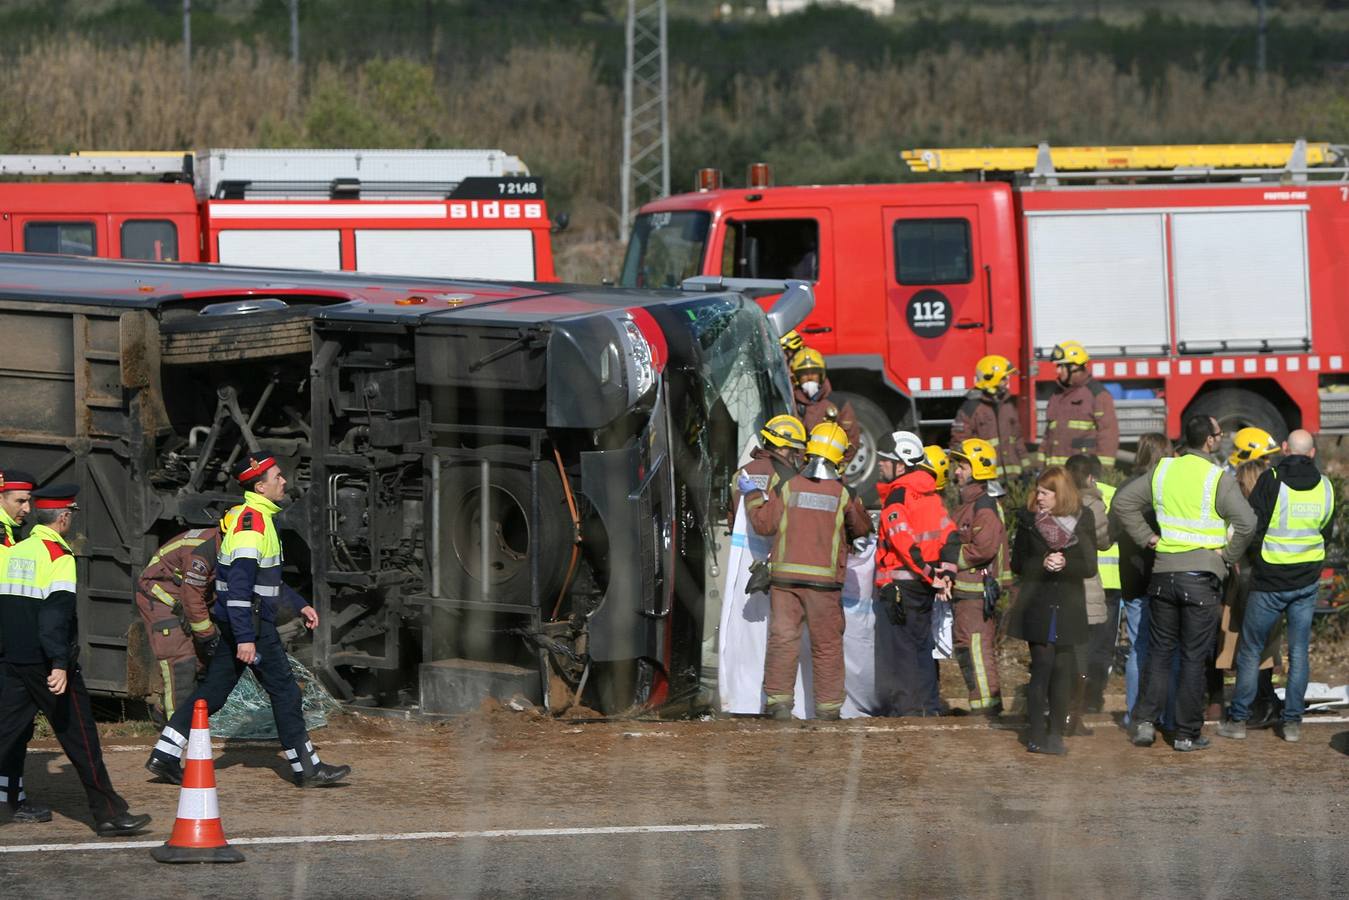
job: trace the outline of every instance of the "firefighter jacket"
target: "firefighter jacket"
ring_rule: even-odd
[[[843,463],[845,467],[851,461],[857,450],[860,432],[855,412],[850,403],[845,400],[841,405],[829,399],[833,390],[830,381],[825,377],[821,382],[819,391],[813,399],[806,396],[799,386],[795,387],[794,396],[798,416],[802,421],[808,434],[819,424],[832,417],[843,428],[849,439],[849,449],[844,453]]]
[[[1008,564],[1007,533],[1001,509],[996,499],[988,494],[986,482],[972,482],[960,488],[959,502],[953,517],[960,544],[953,592],[963,598],[982,597],[985,572],[1003,582],[1007,580],[1005,570]]]
[[[228,622],[236,643],[255,643],[254,615],[274,624],[277,604],[283,602],[298,612],[308,603],[282,582],[282,547],[273,517],[280,508],[261,495],[248,490],[244,496],[244,503],[227,514],[227,520],[237,514],[234,524],[223,536],[218,554],[213,615],[217,621]]]
[[[1149,475],[1133,479],[1117,491],[1112,502],[1112,513],[1118,513],[1119,524],[1139,547],[1146,547],[1157,534],[1145,518],[1144,511],[1155,511],[1159,534],[1152,573],[1183,572],[1209,572],[1224,578],[1229,567],[1241,561],[1256,530],[1256,517],[1234,479],[1223,473],[1216,460],[1195,450],[1187,450],[1184,457],[1162,459]]]
[[[1045,465],[1062,465],[1070,456],[1080,453],[1096,455],[1104,466],[1114,466],[1120,442],[1119,428],[1113,399],[1103,386],[1082,369],[1073,373],[1070,386],[1056,385],[1056,391],[1048,401],[1045,430],[1039,449]]]
[[[1002,399],[978,389],[969,392],[957,412],[951,428],[951,445],[958,448],[965,439],[976,438],[988,441],[997,452],[998,470],[1003,479],[1020,475],[1025,467],[1029,456],[1026,446],[1015,401],[1010,398]]]
[[[802,587],[820,590],[842,590],[846,560],[850,542],[871,532],[871,522],[861,502],[837,479],[816,480],[797,474],[777,491],[757,491],[746,498],[746,508],[755,531],[763,536],[776,536],[770,558],[773,585],[783,587]]]
[[[49,664],[52,669],[68,669],[78,656],[76,604],[76,567],[74,554],[62,536],[45,524],[34,527],[29,537],[8,549],[0,579],[0,631],[4,636],[4,660],[13,664]]]
[[[762,491],[774,491],[778,485],[788,481],[797,474],[797,470],[770,451],[761,447],[756,447],[751,452],[751,459],[740,471],[745,473]],[[732,499],[728,516],[730,528],[734,529],[734,522],[741,498],[739,491],[735,484],[738,479],[739,471],[732,483]]]
[[[934,477],[926,471],[912,470],[885,484],[877,484],[882,507],[876,556],[875,584],[879,587],[897,581],[917,581],[930,585],[938,574],[955,571],[960,549],[958,534],[941,497],[936,491]]]
[[[176,536],[158,550],[140,576],[137,588],[156,602],[168,608],[195,640],[208,640],[216,630],[210,618],[210,608],[213,598],[217,557],[221,531],[217,528],[191,529]]]

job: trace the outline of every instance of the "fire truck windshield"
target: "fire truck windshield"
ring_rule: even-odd
[[[700,273],[711,218],[710,213],[700,211],[647,213],[637,217],[621,274],[620,286],[653,289],[677,288],[684,279]]]

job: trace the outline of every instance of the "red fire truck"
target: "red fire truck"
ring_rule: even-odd
[[[420,276],[532,281],[555,281],[548,217],[541,183],[518,158],[498,150],[225,150],[197,156],[189,153],[82,153],[65,156],[0,156],[0,212],[0,251],[48,252],[127,259],[223,263]]]
[[[636,219],[620,282],[626,286],[670,286],[693,274],[807,278],[815,281],[816,309],[799,331],[828,358],[833,385],[853,402],[866,434],[849,479],[865,484],[873,478],[872,439],[895,422],[939,432],[972,384],[975,360],[991,352],[1010,357],[1019,368],[1024,423],[1038,434],[1055,373],[1048,357],[1056,342],[1076,339],[1090,350],[1092,372],[1115,396],[1125,440],[1153,430],[1176,435],[1185,414],[1208,412],[1230,426],[1255,424],[1279,434],[1294,426],[1332,433],[1349,427],[1349,176],[1339,147],[1301,142],[1275,145],[919,150],[903,154],[915,171],[974,174],[976,180],[881,185],[773,187],[766,166],[752,166],[748,188],[724,188],[714,169],[699,172],[700,191],[649,203]]]

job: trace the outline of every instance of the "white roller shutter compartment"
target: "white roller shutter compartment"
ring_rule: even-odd
[[[218,254],[220,263],[248,266],[309,269],[335,271],[341,269],[341,255],[340,232],[336,230],[306,230],[270,229],[266,230],[224,230],[218,233]]]
[[[1305,213],[1302,209],[1272,209],[1201,212],[1176,212],[1173,216],[1174,263],[1177,317],[1177,340],[1192,350],[1216,349],[1220,341],[1232,349],[1270,347],[1300,347],[1309,336],[1307,249]]]
[[[1152,354],[1169,345],[1165,234],[1160,212],[1110,214],[1032,213],[1027,215],[1029,270],[1034,346],[1044,353],[1062,340],[1076,340],[1088,348],[1128,354]]]
[[[526,229],[387,230],[368,229],[356,231],[356,269],[367,273],[446,278],[463,278],[532,281],[535,277],[533,235]]]

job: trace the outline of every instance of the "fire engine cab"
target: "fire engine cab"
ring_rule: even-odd
[[[207,262],[421,276],[530,281],[555,281],[548,219],[542,184],[517,157],[498,150],[277,150],[217,149],[198,157],[190,153],[79,153],[66,156],[0,156],[0,226],[0,251],[29,251],[157,261]]]
[[[972,384],[975,361],[992,352],[1012,359],[1020,372],[1017,390],[1030,441],[1038,436],[1056,372],[1048,358],[1056,342],[1075,339],[1089,349],[1092,373],[1114,395],[1125,441],[1152,430],[1176,435],[1185,414],[1210,412],[1228,427],[1256,424],[1280,436],[1293,426],[1329,433],[1349,428],[1349,176],[1341,147],[1299,141],[1295,144],[1257,145],[916,150],[902,154],[912,170],[971,180],[852,186],[774,186],[766,166],[752,165],[747,189],[725,188],[714,169],[699,172],[699,191],[656,201],[640,209],[620,277],[624,286],[669,287],[694,274],[808,278],[815,283],[816,309],[798,331],[827,357],[832,385],[855,406],[865,436],[848,480],[865,485],[874,479],[874,436],[896,424],[940,433]]]

